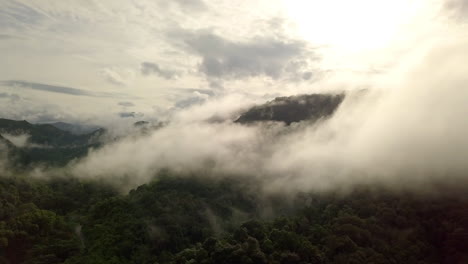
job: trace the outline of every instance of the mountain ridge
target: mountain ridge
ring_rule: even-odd
[[[20,121],[0,118],[0,133],[2,141],[6,144],[9,154],[15,161],[16,165],[27,166],[33,163],[43,163],[57,165],[63,165],[75,158],[84,157],[88,152],[88,148],[97,147],[101,145],[99,138],[105,131],[100,129],[90,133],[81,135],[76,135],[58,128],[50,124],[34,124],[30,123],[25,120]],[[3,136],[7,134],[11,137],[26,136],[24,146],[17,146],[12,142]]]
[[[278,97],[266,103],[252,107],[238,117],[234,122],[243,124],[247,124],[266,121],[284,122],[287,125],[307,120],[314,122],[322,118],[327,118],[331,117],[341,104],[345,97],[345,93],[333,94],[308,94],[285,97]]]

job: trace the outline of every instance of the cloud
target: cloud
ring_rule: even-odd
[[[1,84],[18,85],[9,91],[38,102],[43,100],[31,99],[40,93],[30,92],[23,88],[76,96],[120,98],[124,100],[138,96],[145,101],[137,106],[160,104],[166,109],[178,102],[186,99],[186,95],[167,97],[152,103],[155,93],[165,92],[168,80],[175,80],[171,86],[206,88],[206,75],[198,70],[198,64],[201,57],[185,44],[183,48],[174,42],[183,43],[183,39],[172,40],[166,33],[180,27],[195,32],[200,28],[210,28],[216,31],[221,38],[236,43],[253,43],[252,31],[261,33],[270,31],[256,28],[255,20],[269,19],[270,12],[266,9],[264,18],[248,15],[249,4],[239,5],[222,1],[216,2],[198,0],[152,1],[139,1],[117,2],[108,0],[67,3],[62,2],[22,1],[0,1],[0,39],[5,40],[0,50],[5,58],[0,63],[0,80],[4,80]],[[67,95],[54,101],[77,106],[66,110],[84,113],[86,108],[102,113],[102,106],[112,104],[116,102],[91,100],[75,100]],[[228,18],[233,13],[239,13],[239,20],[243,23],[233,27]],[[136,87],[127,95],[119,93],[119,87]],[[212,84],[222,82],[213,79]],[[245,83],[244,87],[250,87],[250,83]],[[120,110],[114,109],[113,115]],[[87,104],[80,107],[76,104]],[[241,32],[237,36],[232,33]],[[18,88],[24,89],[20,93]],[[145,109],[131,109],[141,111]]]
[[[19,102],[11,102],[4,104],[0,104],[1,117],[16,120],[26,120],[32,122],[39,122],[37,123],[45,122],[65,120],[69,121],[76,120],[75,116],[71,115],[56,105],[44,104],[39,105],[33,101],[29,101],[25,100],[25,102],[17,103]]]
[[[100,92],[96,92],[69,87],[63,86],[59,86],[46,84],[31,82],[19,80],[8,80],[4,81],[0,81],[0,85],[12,87],[17,88],[23,88],[43,91],[64,94],[76,96],[102,97],[117,97],[115,98],[124,97],[130,97],[123,94],[115,93]]]
[[[12,143],[15,146],[19,148],[49,148],[49,146],[40,144],[31,143],[30,141],[31,135],[26,133],[20,134],[15,134],[1,133],[0,136]]]
[[[21,97],[19,95],[10,93],[6,93],[2,92],[4,93],[0,93],[0,99],[9,99],[13,101],[17,101],[21,99]]]
[[[206,89],[188,88],[170,88],[171,90],[180,91],[186,93],[190,93],[197,92],[201,94],[204,94],[208,96],[214,96],[215,93],[211,90]]]
[[[4,29],[24,29],[39,24],[46,16],[34,8],[25,4],[17,2],[13,2],[8,4],[0,9],[0,27]]]
[[[132,77],[133,73],[128,71],[124,73],[120,73],[116,70],[109,68],[104,68],[100,70],[100,74],[110,83],[119,86],[127,86],[129,81],[133,76]]]
[[[155,107],[155,112],[157,112],[160,119],[169,121],[173,116],[175,114],[182,109],[188,108],[201,105],[211,99],[218,96],[211,90],[206,89],[188,88],[168,88],[169,93],[167,96],[170,101],[174,101],[173,106],[167,109],[162,109],[158,107]]]
[[[468,111],[467,104],[468,93],[466,67],[468,40],[464,42],[445,40],[436,46],[413,57],[402,59],[402,67],[385,74],[379,82],[380,89],[373,89],[364,94],[349,92],[342,105],[331,119],[314,124],[303,123],[289,127],[273,124],[245,126],[231,122],[236,112],[250,103],[243,97],[212,98],[204,103],[176,113],[170,124],[142,137],[123,140],[94,151],[86,158],[72,166],[74,173],[91,177],[123,177],[131,174],[136,185],[146,181],[159,169],[168,168],[178,171],[203,171],[203,175],[250,175],[264,181],[265,187],[277,190],[325,190],[337,188],[341,189],[362,184],[381,184],[403,188],[421,189],[442,182],[446,184],[467,184],[468,130]],[[231,118],[222,122],[210,123],[207,119],[217,115]]]
[[[189,97],[176,102],[175,105],[176,108],[187,108],[194,105],[199,105],[203,103],[208,99],[210,95],[203,93],[198,92],[197,90],[190,94],[192,95]]]
[[[144,114],[143,113],[133,112],[121,112],[117,114],[119,115],[118,116],[122,118],[140,118],[144,116]]]
[[[220,1],[211,2],[180,0],[173,1],[156,1],[100,2],[90,1],[73,3],[41,1],[22,2],[4,1],[0,3],[0,17],[1,39],[9,39],[2,47],[1,79],[19,79],[0,82],[12,88],[1,94],[1,114],[18,119],[39,120],[69,120],[85,114],[110,123],[129,122],[142,111],[128,104],[116,105],[117,101],[128,102],[133,96],[106,92],[99,87],[103,77],[110,83],[121,85],[130,82],[119,68],[141,62],[141,75],[137,74],[139,88],[131,92],[148,100],[137,105],[156,105],[165,110],[175,105],[171,124],[141,139],[118,142],[96,151],[75,166],[84,171],[86,176],[135,175],[145,181],[159,168],[168,167],[182,170],[211,168],[218,172],[249,173],[286,187],[321,188],[376,181],[380,178],[396,180],[393,174],[402,173],[410,179],[431,175],[455,174],[466,170],[466,116],[465,65],[467,50],[456,45],[441,49],[440,56],[430,54],[424,59],[410,61],[413,53],[421,52],[436,39],[446,39],[451,33],[453,24],[441,28],[450,32],[441,32],[430,28],[441,21],[424,19],[423,26],[408,20],[395,48],[406,52],[380,50],[361,56],[340,49],[316,50],[304,40],[298,39],[294,28],[280,19],[271,19],[280,8],[277,3],[266,1],[248,1],[242,4]],[[280,93],[291,94],[313,90],[361,87],[355,73],[338,80],[334,72],[311,86],[309,80],[317,81],[318,52],[332,68],[346,68],[347,72],[375,65],[379,69],[389,61],[403,68],[399,73],[390,66],[370,83],[377,89],[383,87],[386,91],[368,100],[347,101],[331,120],[315,125],[286,128],[273,126],[245,127],[230,123],[239,112],[255,102],[253,94]],[[177,80],[174,86],[197,87],[201,89],[173,88],[171,100],[155,100],[155,80],[144,76],[155,76],[172,81],[185,72],[192,73]],[[466,1],[450,0],[447,9],[460,19],[466,18]],[[68,95],[93,97],[80,99],[48,94],[32,98],[36,93],[27,94],[27,89]],[[25,81],[25,80],[53,79],[70,87]],[[17,104],[10,101],[21,87],[25,102]],[[409,72],[411,63],[420,65],[419,73],[412,71],[404,81],[402,72]],[[49,95],[57,102],[61,100],[62,107],[50,106]],[[94,90],[74,89],[76,83],[84,84]],[[319,26],[327,32],[327,18]],[[206,122],[214,117],[221,122],[214,124]],[[114,66],[104,69],[102,76],[95,74],[108,65]],[[303,90],[296,83],[303,80]],[[105,96],[119,100],[102,100]],[[423,41],[413,36],[424,35]],[[361,42],[348,40],[359,46]],[[10,39],[14,35],[23,39]]]
[[[9,141],[14,145],[21,148],[26,147],[30,138],[30,135],[28,134],[23,134],[15,135],[4,133],[2,133],[1,136]]]
[[[222,82],[218,80],[212,80],[214,79],[210,80],[209,81],[209,86],[214,89],[219,90],[220,90],[224,87]]]
[[[303,79],[305,80],[309,80],[313,77],[313,73],[311,72],[304,72],[302,76]]]
[[[199,11],[204,11],[208,8],[204,1],[200,0],[176,0],[173,2],[175,2],[183,9],[188,12]]]
[[[194,13],[198,14],[202,12],[208,11],[209,9],[207,5],[204,1],[200,0],[179,0],[169,1],[160,0],[156,1],[159,5],[161,9],[168,11],[172,8],[169,7],[175,7],[175,10],[180,11],[186,15],[190,15]]]
[[[119,107],[120,106],[127,107],[131,107],[135,106],[135,104],[131,102],[127,101],[120,101],[122,102],[118,102]]]
[[[154,63],[148,62],[143,62],[141,65],[141,73],[145,76],[154,75],[167,79],[172,79],[176,78],[181,74],[175,71],[161,69],[159,65]]]
[[[444,8],[445,6],[445,11],[448,11],[449,15],[450,16],[455,19],[460,21],[461,20],[465,20],[466,22],[466,17],[468,14],[468,0],[446,0],[445,3]]]
[[[13,35],[5,34],[0,34],[0,40],[4,40],[15,39],[21,39],[18,37]]]
[[[316,59],[310,47],[304,41],[284,38],[266,37],[259,37],[244,41],[235,41],[224,38],[211,32],[203,31],[196,31],[192,32],[184,30],[177,30],[170,33],[171,37],[182,39],[182,46],[189,51],[201,57],[201,62],[199,66],[199,70],[209,77],[234,79],[232,78],[242,78],[263,76],[267,76],[273,79],[278,79],[291,73],[300,72],[304,68],[308,68],[308,59]]]

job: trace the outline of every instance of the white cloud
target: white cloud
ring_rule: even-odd
[[[182,75],[178,72],[173,70],[161,69],[159,65],[155,63],[147,62],[143,62],[141,65],[141,73],[146,76],[150,75],[154,75],[167,79],[174,79]]]
[[[132,82],[135,77],[135,75],[134,71],[130,70],[117,69],[109,68],[104,68],[100,70],[100,74],[109,82],[112,84],[119,86],[127,86]]]
[[[295,189],[317,189],[343,188],[357,184],[380,183],[407,188],[418,188],[442,181],[451,184],[455,182],[466,182],[468,143],[466,136],[468,130],[466,100],[468,92],[465,61],[467,39],[462,42],[457,37],[430,47],[424,52],[405,61],[402,67],[393,71],[380,80],[380,86],[386,89],[374,89],[365,94],[349,92],[346,101],[330,121],[311,126],[306,124],[286,128],[274,125],[254,126],[242,126],[225,120],[233,120],[238,110],[252,103],[241,97],[229,97],[214,100],[178,113],[172,118],[172,123],[147,136],[115,143],[94,152],[73,167],[78,175],[89,175],[93,177],[122,177],[135,174],[135,184],[144,182],[160,168],[214,172],[218,175],[249,174],[265,181],[268,188]],[[222,116],[224,121],[213,123],[208,121],[214,116]]]
[[[355,45],[363,42],[359,35],[372,40],[371,32],[385,35],[371,23],[365,23],[369,30],[353,36],[351,30],[342,36],[341,31],[326,33],[331,28],[343,30],[347,21],[329,21],[348,11],[327,5],[328,12],[339,11],[310,26],[281,10],[290,2],[276,0],[242,1],[154,1],[150,0],[134,1],[111,0],[63,1],[40,0],[22,1],[6,0],[0,2],[0,78],[2,87],[0,111],[4,117],[37,121],[87,121],[109,125],[136,121],[122,116],[133,116],[154,119],[165,115],[173,118],[171,125],[145,138],[115,144],[93,153],[75,168],[91,175],[111,173],[122,176],[135,171],[143,180],[157,168],[166,166],[195,169],[208,165],[218,170],[267,174],[281,174],[299,186],[320,188],[348,182],[349,171],[364,170],[378,174],[382,171],[406,171],[418,176],[423,172],[456,173],[467,169],[463,162],[466,156],[466,113],[464,100],[468,95],[464,89],[466,71],[465,26],[463,16],[466,5],[464,0],[429,0],[415,16],[405,22],[397,38],[387,47],[354,51],[325,44],[318,47],[296,28],[313,28],[346,44],[345,35]],[[334,119],[322,126],[305,128],[300,132],[288,131],[277,140],[278,128],[245,127],[225,122],[253,103],[276,96],[323,91],[370,88],[386,90],[380,100],[342,109]],[[304,21],[309,21],[309,10],[303,9]],[[401,9],[418,10],[404,4]],[[323,12],[318,1],[316,13]],[[144,74],[157,76],[163,78],[150,78]],[[452,44],[439,44],[451,39]],[[376,17],[370,8],[368,15]]]
[[[9,141],[14,145],[21,148],[27,146],[30,137],[31,136],[27,134],[11,135],[13,134],[2,133],[1,136]]]

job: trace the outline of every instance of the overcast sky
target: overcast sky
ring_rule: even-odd
[[[447,34],[465,36],[468,1],[464,0],[322,0],[307,1],[291,0],[172,0],[79,0],[74,1],[40,0],[0,0],[0,117],[34,121],[74,121],[101,122],[105,120],[131,119],[135,121],[143,119],[160,119],[172,111],[224,96],[237,95],[250,102],[266,100],[275,96],[333,90],[359,89],[372,87],[373,81],[399,65],[401,58],[411,56]]]

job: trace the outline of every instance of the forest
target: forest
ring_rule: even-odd
[[[420,194],[363,186],[347,192],[302,193],[288,194],[277,192],[264,193],[254,180],[236,178],[210,179],[195,173],[184,175],[165,170],[157,174],[152,181],[124,194],[109,183],[95,180],[84,180],[62,177],[46,179],[33,179],[16,175],[0,177],[0,263],[199,263],[376,263],[468,263],[468,201],[465,189],[437,194]]]
[[[468,0],[313,0],[240,0],[70,0],[0,0],[0,264],[468,264]]]
[[[325,190],[314,188],[299,190],[268,189],[265,180],[255,175],[217,173],[208,169],[175,171],[168,168],[158,170],[143,184],[131,185],[132,174],[120,179],[111,175],[104,177],[84,177],[71,173],[69,165],[88,155],[90,150],[126,139],[112,138],[110,142],[103,140],[107,132],[101,128],[78,135],[51,124],[34,124],[24,121],[0,119],[2,153],[6,154],[6,166],[0,176],[0,264],[51,264],[55,263],[76,264],[83,263],[136,264],[235,263],[284,264],[358,264],[362,263],[385,264],[437,264],[468,264],[468,188],[464,185],[441,180],[415,189],[393,188],[389,185],[367,184],[346,184]],[[292,118],[313,122],[331,115],[343,99],[343,95],[309,95],[296,97],[278,98],[264,105],[254,107],[239,117],[236,122],[252,124],[261,121],[282,121],[287,126],[297,121]],[[136,122],[134,138],[145,137],[162,128],[145,122]],[[26,143],[19,144],[17,140],[27,135]],[[310,109],[304,116],[295,115],[305,109]],[[43,171],[38,176],[33,171]]]

